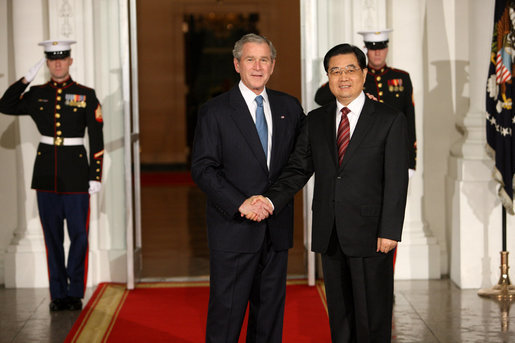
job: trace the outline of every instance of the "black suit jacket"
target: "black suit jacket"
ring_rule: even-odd
[[[293,202],[291,198],[284,202],[281,213],[260,223],[252,222],[241,217],[238,208],[250,196],[263,193],[278,177],[294,147],[296,138],[305,115],[297,99],[284,93],[267,89],[272,115],[273,126],[270,169],[268,169],[264,154],[254,122],[237,85],[229,91],[209,101],[200,108],[193,146],[191,171],[194,182],[207,194],[207,214],[208,240],[210,249],[237,252],[256,252],[261,248],[268,225],[273,247],[277,250],[283,250],[293,247]]]
[[[333,228],[336,227],[342,251],[350,256],[373,256],[376,252],[378,237],[400,241],[404,217],[408,180],[408,161],[406,117],[387,105],[366,98],[365,103],[352,136],[341,166],[338,165],[336,142],[336,103],[334,102],[310,112],[298,138],[294,152],[279,179],[265,194],[275,204],[275,212],[278,216],[289,200],[307,181],[314,172],[315,180],[313,201],[312,250],[323,253],[327,249]]]

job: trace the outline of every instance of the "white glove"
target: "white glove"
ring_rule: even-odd
[[[413,178],[411,177],[415,174],[415,170],[413,169],[408,169],[409,180],[411,178]]]
[[[99,192],[101,189],[101,182],[95,181],[89,181],[89,194],[93,194]]]
[[[41,67],[44,63],[46,60],[46,58],[44,57],[39,61],[35,64],[35,65],[31,67],[24,77],[27,82],[28,83],[32,82],[36,76]]]

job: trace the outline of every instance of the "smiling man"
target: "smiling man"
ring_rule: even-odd
[[[256,210],[263,216],[265,212],[244,204],[245,199],[254,194],[263,193],[278,177],[292,150],[304,116],[303,111],[297,98],[265,87],[274,70],[276,62],[276,51],[270,40],[255,34],[247,34],[235,43],[233,52],[235,69],[240,75],[241,81],[229,91],[209,101],[200,108],[193,146],[191,172],[194,180],[207,197],[207,230],[210,255],[210,292],[206,333],[206,342],[237,343],[247,308],[249,306],[247,333],[247,342],[273,343],[282,341],[283,318],[285,297],[288,250],[293,244],[293,202],[290,198],[283,211],[272,220],[253,222],[242,216]]]
[[[406,117],[388,106],[370,99],[362,92],[367,72],[365,54],[358,48],[348,44],[340,44],[329,50],[324,59],[324,67],[327,72],[329,88],[337,100],[310,112],[301,130],[293,153],[279,178],[263,195],[248,199],[249,204],[262,203],[268,212],[273,212],[268,221],[280,215],[296,192],[300,190],[313,174],[315,178],[313,199],[312,250],[321,254],[331,332],[332,342],[390,342],[391,336],[393,289],[393,251],[401,237],[407,192],[408,176],[406,172],[408,161]]]
[[[12,115],[30,115],[36,125],[41,136],[33,171],[32,186],[37,192],[38,207],[46,245],[51,300],[49,307],[51,311],[74,310],[81,310],[87,276],[89,205],[89,196],[101,190],[102,166],[104,149],[102,128],[103,122],[101,107],[94,90],[79,84],[72,79],[68,71],[74,60],[70,57],[71,45],[76,41],[64,40],[49,40],[39,43],[44,49],[46,58],[41,59],[26,75],[8,88],[0,101],[0,112]],[[23,93],[45,62],[52,78],[45,84],[31,87],[28,92]],[[64,220],[66,220],[70,244],[67,262],[63,246],[64,234]],[[87,128],[89,143],[89,162],[84,144],[84,136]]]

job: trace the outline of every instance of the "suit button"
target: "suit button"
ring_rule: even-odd
[[[337,179],[341,179],[341,176],[338,176]]]

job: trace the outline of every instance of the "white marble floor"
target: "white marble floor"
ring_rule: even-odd
[[[497,342],[502,343],[515,342],[515,309],[506,316],[508,327],[503,328],[501,309],[497,302],[479,297],[476,290],[460,290],[448,279],[443,280],[415,281],[396,281],[396,302],[394,308],[393,333],[392,342],[421,343],[444,343],[459,342],[474,343]],[[67,311],[55,313],[48,312],[49,293],[47,289],[10,289],[0,288],[0,343],[25,343],[29,342],[48,343],[62,342],[80,313]],[[91,296],[93,289],[87,289],[86,300]]]

